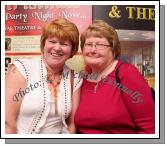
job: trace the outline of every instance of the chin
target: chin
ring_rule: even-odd
[[[57,62],[55,63],[50,63],[50,66],[55,67],[62,66],[66,63],[61,62]]]
[[[97,59],[86,59],[85,62],[87,64],[93,65],[97,65],[101,64],[101,61]]]
[[[91,63],[90,61],[85,63],[89,66],[99,66],[100,64],[100,63],[92,61]]]
[[[65,60],[63,59],[53,59],[49,61],[52,66],[55,66],[65,64]]]

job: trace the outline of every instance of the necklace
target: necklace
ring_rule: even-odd
[[[51,94],[54,99],[55,103],[55,114],[59,113],[58,112],[57,107],[57,98],[58,88],[61,81],[62,75],[62,73],[56,74],[57,75],[51,74],[48,72],[47,79],[48,83],[48,87],[51,92]]]
[[[47,76],[47,82],[53,84],[53,85],[60,84],[60,81],[62,77],[62,72],[61,72],[54,74],[48,71]]]
[[[54,74],[48,71],[47,78],[49,89],[51,90],[52,94],[52,96],[56,98],[57,96],[57,88],[61,81],[62,76],[62,72],[61,72]]]
[[[112,71],[113,71],[114,63],[115,65],[115,59],[113,62],[102,71],[103,72],[99,74],[100,80],[101,80],[107,77],[107,74]],[[97,81],[94,87],[94,93],[97,93],[97,91],[99,84],[100,81]],[[98,78],[98,77],[97,76],[97,78]]]
[[[46,82],[51,84],[56,85],[60,84],[61,77],[63,70],[62,72],[62,68],[60,71],[56,72],[54,72],[54,68],[53,70],[44,60],[45,67],[46,65],[47,74],[46,78]]]
[[[98,92],[97,91],[98,85],[98,81],[94,87],[94,93]]]

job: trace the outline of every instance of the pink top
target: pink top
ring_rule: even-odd
[[[82,86],[81,91],[80,104],[76,112],[75,119],[75,123],[79,133],[88,134],[138,134],[136,133],[143,134],[151,134],[155,133],[155,108],[154,103],[150,89],[147,83],[143,77],[139,72],[133,65],[129,64],[123,64],[120,68],[119,73],[120,81],[123,86],[116,86],[115,70],[110,73],[106,78],[98,82],[98,87],[95,82],[91,82],[85,79]],[[115,68],[117,68],[121,61],[119,61]],[[96,93],[94,93],[95,86],[97,87]],[[123,94],[121,93],[120,88],[123,90]]]

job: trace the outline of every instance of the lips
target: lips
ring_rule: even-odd
[[[87,54],[87,57],[94,58],[98,58],[101,57],[97,54]]]
[[[54,57],[62,57],[64,55],[61,53],[52,53],[51,51],[51,55]]]

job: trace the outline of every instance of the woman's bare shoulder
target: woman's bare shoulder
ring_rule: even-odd
[[[19,83],[20,80],[23,84],[23,81],[25,84],[25,80],[26,81],[24,77],[17,68],[14,64],[10,64],[9,66],[5,77],[6,81],[10,80],[8,81],[14,81],[18,83]]]

